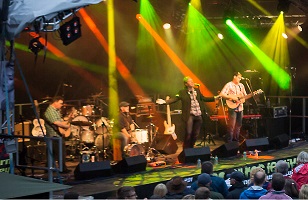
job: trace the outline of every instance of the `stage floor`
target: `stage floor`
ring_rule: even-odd
[[[54,198],[62,198],[64,193],[68,191],[78,192],[81,196],[92,196],[95,198],[106,198],[115,197],[115,191],[122,186],[135,186],[139,198],[149,198],[152,193],[154,187],[159,183],[164,183],[177,175],[184,177],[186,181],[191,182],[200,174],[200,169],[196,167],[196,163],[188,164],[182,164],[178,162],[178,156],[182,151],[182,142],[177,142],[178,148],[175,154],[160,154],[162,155],[157,154],[156,161],[165,161],[166,165],[157,166],[155,167],[147,166],[145,171],[140,171],[136,173],[128,174],[118,173],[113,173],[109,176],[105,177],[98,177],[87,180],[75,180],[74,171],[79,163],[80,158],[68,159],[67,164],[71,172],[64,174],[60,174],[60,178],[55,172],[54,177],[54,182],[62,182],[62,183],[73,187],[68,190],[54,192]],[[227,158],[219,158],[218,164],[214,164],[214,173],[221,177],[224,177],[225,171],[232,169],[242,171],[248,178],[250,169],[255,166],[260,166],[266,170],[267,174],[271,174],[273,172],[276,161],[281,159],[289,161],[290,169],[294,167],[297,154],[301,151],[308,148],[308,143],[305,141],[297,141],[282,149],[271,150],[260,152],[258,158],[254,155],[248,155],[248,159],[244,160],[241,154]],[[33,174],[32,170],[26,169],[26,176],[32,176],[39,179],[47,180],[47,173],[42,170],[34,170]],[[222,139],[213,137],[215,144],[206,142],[205,146],[210,148],[211,152],[215,149],[225,144]],[[196,141],[197,146],[195,148],[203,147],[204,143],[201,141]],[[16,169],[15,172],[20,175],[20,171]],[[110,161],[112,166],[117,163]],[[213,159],[210,160],[214,163]]]

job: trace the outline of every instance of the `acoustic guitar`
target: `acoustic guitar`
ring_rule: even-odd
[[[71,128],[63,129],[65,128],[59,127],[58,128],[59,131],[62,137],[63,136],[66,138],[70,136],[71,132]],[[66,122],[67,125],[71,123],[72,120],[74,115],[73,114],[77,111],[73,106],[72,110],[68,116],[69,116],[68,120],[67,121],[63,121]]]
[[[171,118],[170,105],[168,104],[166,105],[167,109],[167,122],[165,119],[164,123],[165,131],[164,129],[164,134],[171,134],[174,140],[178,139],[177,138],[177,136],[175,132],[175,126],[173,123],[172,125]],[[167,95],[166,100],[168,100],[171,98],[168,96]]]
[[[251,98],[251,97],[262,93],[264,92],[260,89],[258,90],[253,92],[247,95],[228,95],[232,98],[236,98],[239,100],[233,100],[227,99],[226,102],[227,106],[231,109],[235,109],[236,108],[241,104],[245,102],[245,100]]]
[[[39,104],[37,100],[34,100],[34,103],[36,110],[39,119],[34,119],[33,122],[33,126],[34,126],[31,133],[32,133],[33,136],[38,137],[44,137],[44,135],[46,135],[45,121],[44,120],[40,118],[40,115]],[[42,129],[40,126],[41,123]]]

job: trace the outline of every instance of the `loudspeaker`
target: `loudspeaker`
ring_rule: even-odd
[[[138,155],[140,156],[127,157],[122,160],[115,165],[114,168],[113,168],[116,173],[132,173],[142,171],[146,171],[147,161],[144,155]]]
[[[224,158],[234,156],[238,155],[237,154],[238,149],[239,151],[239,146],[238,142],[234,141],[229,143],[224,144],[217,148],[212,151],[212,155],[214,156],[218,156],[220,158]]]
[[[286,147],[288,147],[289,143],[289,136],[286,134],[283,134],[279,135],[269,140],[270,146],[271,147],[275,149],[280,149]]]
[[[206,161],[210,160],[210,148],[208,147],[203,147],[201,148],[191,148],[185,149],[179,154],[178,159],[180,163],[196,163],[199,158],[202,161]]]
[[[101,162],[97,162],[79,163],[78,165],[75,169],[74,174],[76,180],[89,179],[93,178],[109,176],[112,175],[111,170],[110,161],[99,161]]]
[[[243,151],[247,151],[247,150],[251,151],[258,150],[265,151],[269,149],[269,142],[268,138],[264,137],[265,138],[248,139],[247,139],[240,145],[240,149]]]
[[[265,122],[266,136],[270,139],[275,137],[279,135],[280,134],[286,134],[288,131],[288,127],[287,118],[264,118]]]
[[[175,140],[173,139],[172,135],[157,135],[155,139],[155,144],[154,148],[158,151],[163,154],[173,154],[177,152],[178,147]]]

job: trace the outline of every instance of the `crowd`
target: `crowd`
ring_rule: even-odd
[[[177,176],[166,182],[166,184],[160,183],[156,185],[151,195],[149,195],[149,199],[308,199],[308,153],[302,150],[297,157],[297,163],[292,171],[292,175],[288,175],[289,167],[287,162],[280,160],[276,164],[275,169],[275,173],[273,173],[271,181],[266,180],[267,175],[263,169],[258,167],[253,169],[250,173],[250,177],[249,184],[245,185],[244,183],[245,177],[243,173],[239,171],[234,171],[227,175],[227,181],[224,179],[213,175],[213,164],[208,161],[202,163],[201,172],[196,181],[189,186],[187,185],[188,183],[183,180],[183,177]],[[134,187],[124,186],[119,188],[116,195],[115,199],[139,199]]]

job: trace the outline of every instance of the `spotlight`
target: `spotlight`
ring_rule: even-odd
[[[30,41],[29,46],[28,48],[36,55],[37,55],[39,51],[45,48],[45,47],[39,40],[40,36],[34,38]]]
[[[289,7],[291,3],[290,0],[278,0],[277,10],[278,12],[282,12],[287,13],[289,11]]]
[[[165,23],[163,26],[164,29],[166,30],[171,28],[171,25],[169,23]]]
[[[60,27],[60,36],[64,45],[67,45],[71,43],[77,39],[81,37],[81,26],[79,17],[74,17],[73,19],[67,22]]]
[[[282,37],[286,39],[288,38],[288,35],[286,33],[282,33]]]
[[[223,34],[219,33],[217,35],[220,40],[224,39],[224,38]]]

